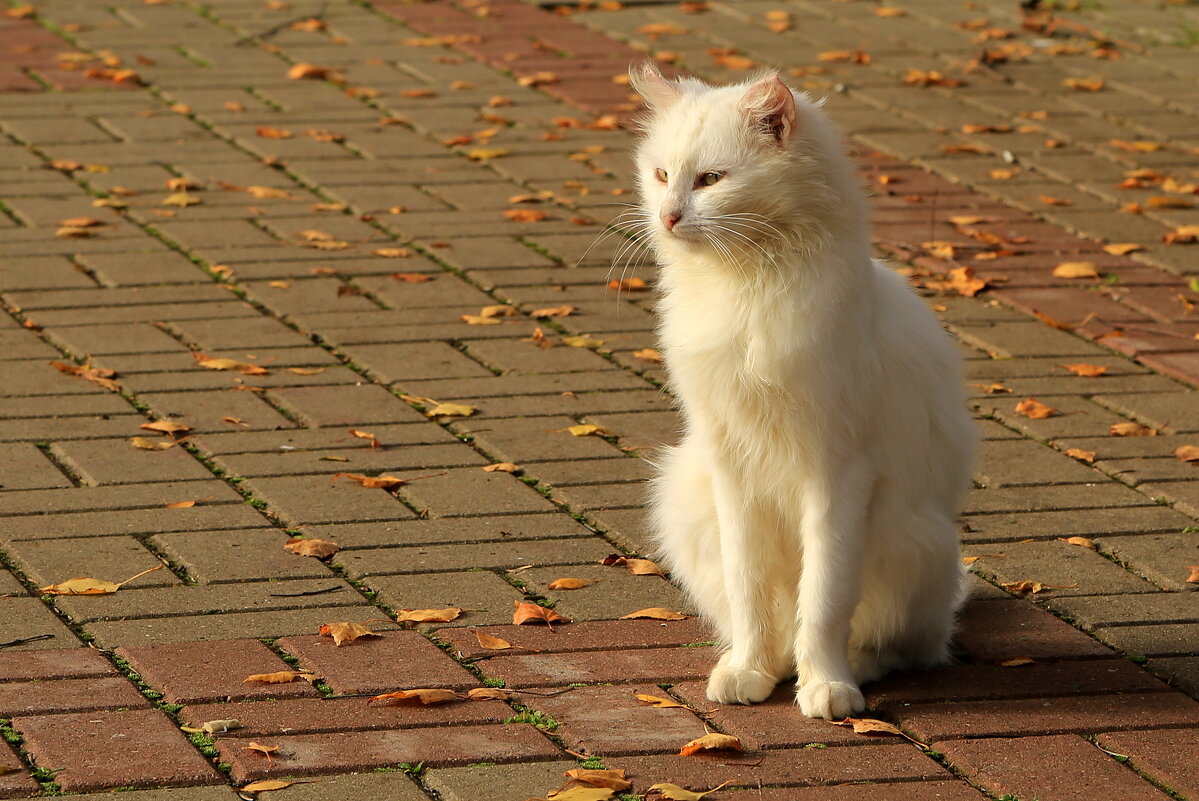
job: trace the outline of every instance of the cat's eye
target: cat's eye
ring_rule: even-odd
[[[666,171],[660,168],[654,170],[654,175],[657,180],[662,183],[667,183],[668,177]]]
[[[698,184],[705,186],[711,186],[718,182],[723,177],[721,173],[713,172],[707,172],[699,176]]]

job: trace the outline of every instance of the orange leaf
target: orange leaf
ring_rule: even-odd
[[[518,465],[508,462],[499,463],[487,465],[481,469],[485,472],[501,472],[513,474],[518,472],[522,469]]]
[[[358,639],[368,637],[381,637],[381,635],[370,630],[365,625],[353,622],[337,622],[324,624],[319,627],[319,635],[332,637],[335,646],[340,646],[344,643],[352,643]]]
[[[265,367],[241,362],[228,358],[212,358],[200,352],[193,352],[192,355],[198,365],[207,369],[222,371],[236,371],[246,375],[268,375],[269,371]]]
[[[636,277],[630,278],[623,278],[619,280],[614,280],[608,283],[607,288],[620,291],[644,291],[650,288],[643,279]]]
[[[688,616],[672,610],[664,608],[646,608],[621,616],[621,619],[652,619],[672,621],[687,619]]]
[[[463,696],[452,690],[436,688],[421,688],[419,689],[404,690],[378,695],[368,699],[367,704],[377,701],[418,701],[424,705],[434,705],[463,700]]]
[[[278,745],[268,745],[260,744],[254,741],[249,741],[251,742],[242,749],[247,750],[263,754],[269,762],[273,761],[273,755],[280,750]]]
[[[518,601],[514,601],[514,607],[513,624],[518,625],[529,623],[551,625],[555,623],[571,623],[570,619],[563,616],[548,608],[534,603]]]
[[[1199,446],[1189,444],[1178,447],[1172,454],[1181,461],[1192,464],[1199,464]]]
[[[1031,419],[1046,419],[1060,413],[1056,410],[1031,398],[1029,398],[1018,403],[1015,409],[1016,413]]]
[[[1080,536],[1072,536],[1065,538],[1058,538],[1059,540],[1069,544],[1085,548],[1093,551],[1097,551],[1098,547],[1094,541],[1088,538]]]
[[[1064,451],[1065,454],[1079,460],[1089,463],[1093,463],[1097,455],[1095,451],[1089,451],[1078,448],[1069,448]]]
[[[193,508],[198,502],[194,500],[189,500],[187,501],[183,501],[165,504],[165,508],[175,509],[180,508]]]
[[[1109,367],[1086,363],[1061,364],[1060,366],[1080,377],[1099,377],[1108,373]]]
[[[528,223],[544,220],[549,216],[546,212],[534,209],[509,209],[504,212],[504,216],[515,222],[523,222]]]
[[[1185,581],[1188,583],[1199,583],[1199,565],[1186,566],[1189,574]]]
[[[294,80],[307,79],[321,79],[326,77],[331,73],[331,68],[305,63],[297,63],[288,70],[287,77]]]
[[[271,139],[287,139],[293,136],[292,132],[272,126],[263,125],[256,128],[257,137]]]
[[[1095,262],[1085,261],[1078,262],[1064,262],[1057,265],[1052,271],[1052,275],[1057,278],[1076,279],[1099,278]]]
[[[625,778],[625,769],[597,769],[575,768],[566,771],[564,775],[568,778],[587,786],[602,788],[618,791],[629,790],[633,784]]]
[[[594,580],[564,577],[551,581],[546,587],[551,590],[570,590],[579,589],[598,582]]]
[[[836,725],[850,726],[856,734],[882,734],[899,736],[910,740],[923,748],[926,746],[910,737],[897,727],[887,722],[875,719],[863,719],[847,718],[842,721],[836,722]]]
[[[632,355],[636,358],[658,364],[663,363],[663,356],[658,350],[650,348],[645,348],[632,352]]]
[[[1109,429],[1109,434],[1113,436],[1125,437],[1130,436],[1157,436],[1158,432],[1154,429],[1135,422],[1125,422],[1123,423],[1115,423]]]
[[[373,476],[344,472],[340,472],[333,475],[333,480],[343,477],[355,482],[366,488],[381,488],[389,490],[394,489],[414,481],[441,476],[445,473],[430,474],[408,478],[401,478],[389,475]]]
[[[372,254],[384,258],[408,258],[412,256],[412,251],[406,248],[399,247],[395,248],[383,248],[375,249]],[[421,280],[429,280],[428,275]]]
[[[478,642],[481,647],[487,650],[506,650],[512,648],[511,643],[501,638],[478,631],[476,631],[475,635]]]
[[[326,558],[338,552],[340,546],[333,542],[315,538],[291,538],[284,543],[285,549],[295,554],[320,558]]]
[[[300,671],[292,671],[291,670],[260,674],[254,674],[247,677],[243,680],[243,683],[289,683],[304,674]]]
[[[56,360],[50,362],[58,371],[79,377],[115,392],[120,392],[120,385],[111,379],[116,376],[115,371],[108,369],[91,367],[90,364],[76,365]]]
[[[142,429],[156,431],[173,435],[190,431],[192,427],[184,424],[163,420],[143,424],[138,427]]]
[[[414,622],[418,623],[433,622],[447,622],[457,619],[461,614],[462,610],[458,608],[443,608],[441,609],[402,609],[397,611],[395,619],[399,622]]]
[[[1036,660],[1029,657],[1016,657],[998,663],[999,665],[1005,667],[1014,667],[1037,663]]]
[[[635,698],[639,701],[647,704],[655,708],[686,708],[685,705],[673,700],[645,694],[635,694]]]
[[[1041,194],[1037,197],[1044,205],[1064,207],[1073,205],[1073,201],[1068,199]]]
[[[1066,585],[1053,585],[1045,584],[1039,581],[1025,580],[1001,583],[1000,586],[1010,591],[1021,594],[1027,593],[1036,594],[1048,589],[1068,589],[1077,588],[1077,583]]]
[[[570,305],[562,305],[564,306],[551,307],[533,310],[530,314],[534,318],[553,317],[565,317],[570,315],[577,311],[577,307]]]
[[[686,744],[680,749],[679,754],[683,756],[690,756],[700,751],[717,750],[729,750],[743,752],[744,748],[740,740],[735,736],[713,732],[692,740]]]

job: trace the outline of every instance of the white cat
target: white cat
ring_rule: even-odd
[[[686,429],[680,444],[663,454],[653,489],[653,522],[663,559],[716,629],[724,651],[708,682],[708,697],[715,702],[753,703],[765,699],[781,679],[798,675],[797,702],[805,715],[837,720],[865,708],[859,685],[893,669],[942,663],[965,584],[954,522],[970,480],[976,434],[965,407],[958,353],[938,322],[901,277],[870,258],[866,202],[840,136],[809,98],[790,89],[776,76],[718,88],[690,78],[668,81],[650,64],[633,70],[632,83],[651,110],[636,157],[643,221],[660,266],[660,336],[672,390],[680,400]]]

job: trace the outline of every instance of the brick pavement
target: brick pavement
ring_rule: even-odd
[[[1196,246],[1162,240],[1196,218],[1195,9],[1185,4],[1074,4],[1021,19],[1014,3],[925,0],[895,6],[833,0],[722,3],[329,2],[37,2],[29,9],[14,1],[0,24],[0,344],[0,556],[0,765],[0,798],[134,788],[133,801],[218,801],[258,777],[316,778],[268,797],[524,800],[556,789],[579,763],[625,769],[637,795],[663,780],[700,790],[737,780],[710,799],[984,799],[1199,798],[1198,607],[1187,565],[1199,563],[1199,473],[1172,453],[1199,438]],[[695,621],[619,620],[645,606],[691,611],[668,581],[598,564],[608,553],[645,554],[642,456],[675,434],[661,369],[636,353],[654,345],[652,293],[607,290],[609,279],[653,274],[617,237],[596,239],[630,195],[627,62],[645,56],[718,81],[773,64],[816,93],[851,138],[874,196],[877,250],[926,287],[963,265],[992,282],[977,298],[931,291],[928,301],[961,343],[985,446],[961,531],[977,577],[950,668],[867,686],[871,715],[897,724],[916,742],[867,736],[800,716],[783,690],[758,707],[714,707],[702,697],[711,636]],[[512,698],[431,706],[366,705],[365,695],[425,685],[465,691],[485,685],[514,689]],[[82,574],[117,581],[161,565],[110,596],[46,596],[37,588]],[[742,738],[747,755],[673,756],[706,727]],[[510,625],[513,601],[549,603],[576,622],[553,628]],[[382,636],[337,648],[316,629],[337,620],[368,621]],[[389,492],[333,477],[337,472],[421,478]],[[331,558],[300,557],[283,548],[295,536],[338,542]],[[112,389],[50,367],[52,359],[114,371]],[[461,608],[449,623],[396,623],[403,610]],[[1096,279],[1055,279],[1051,268],[1064,261],[1094,263]],[[306,670],[315,682],[245,683],[248,674]],[[1059,411],[1041,420],[1014,411],[1029,396]],[[211,736],[186,729],[234,717],[242,726]],[[571,437],[565,427],[600,424],[616,437]],[[1000,586],[1028,580],[1051,586],[1021,598]],[[432,414],[439,402],[474,407],[467,418]],[[548,588],[564,576],[599,582],[575,591]],[[159,420],[190,427],[171,436],[139,427]],[[679,703],[661,710],[635,701],[637,691]],[[1102,377],[1075,376],[1063,363],[1106,367]],[[507,220],[511,208],[545,212],[538,222]],[[232,359],[234,370],[206,370],[197,358]],[[478,632],[510,642],[505,651],[483,649]],[[1113,437],[1116,424],[1155,435]],[[134,449],[136,435],[171,447]],[[482,470],[506,460],[518,474]]]

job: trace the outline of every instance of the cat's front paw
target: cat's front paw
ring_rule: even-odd
[[[862,694],[858,688],[852,684],[836,681],[810,681],[799,688],[796,695],[796,702],[805,716],[830,720],[840,720],[865,709],[865,702]]]
[[[761,671],[732,665],[722,658],[710,675],[707,690],[707,698],[714,702],[726,704],[751,704],[765,700],[773,691],[778,679]]]

